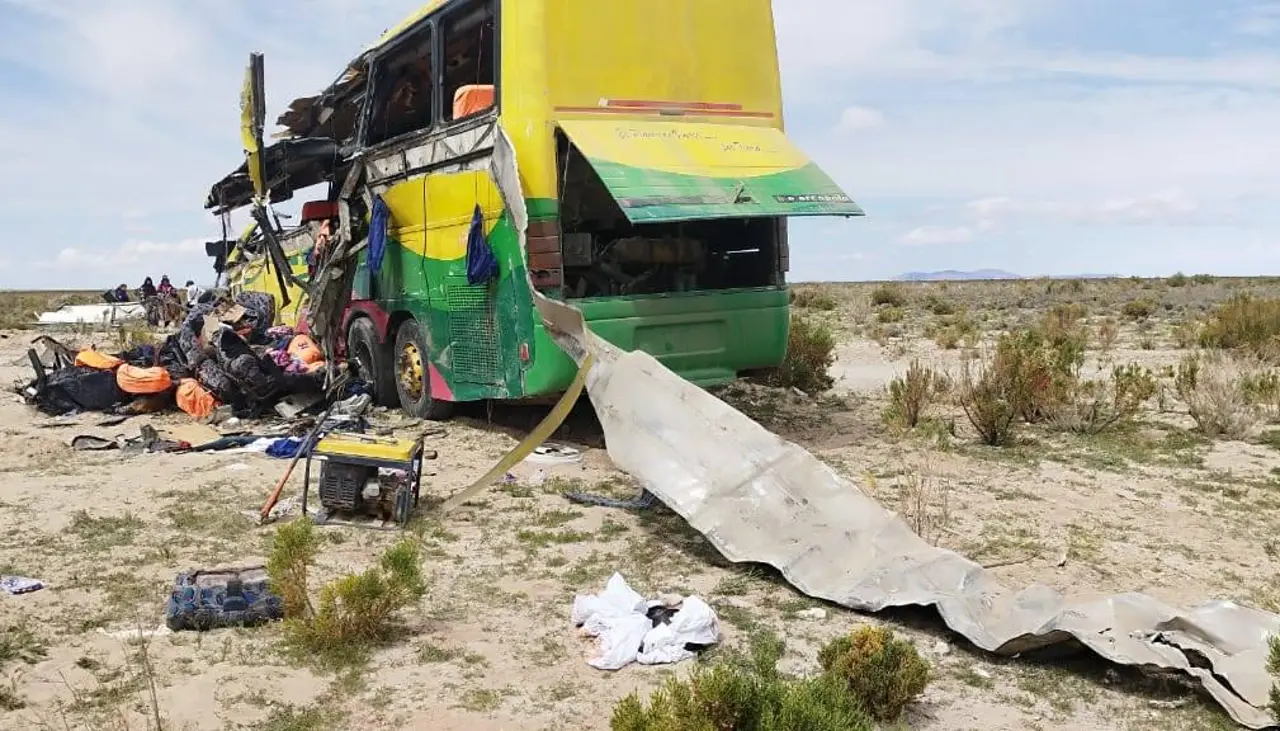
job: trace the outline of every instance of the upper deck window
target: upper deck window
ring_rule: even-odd
[[[432,127],[435,118],[433,28],[429,23],[417,31],[389,54],[374,63],[374,92],[366,137],[366,145],[375,145],[402,135]]]
[[[470,0],[452,4],[440,23],[443,53],[443,120],[450,122],[481,114],[492,109],[496,104],[497,62],[497,41],[495,7],[493,0]]]

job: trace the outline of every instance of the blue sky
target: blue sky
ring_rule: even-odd
[[[869,212],[865,219],[796,221],[792,236],[793,280],[886,278],[910,270],[1001,268],[1024,274],[1106,273],[1164,275],[1179,271],[1238,275],[1280,273],[1280,0],[1125,0],[778,0],[776,8],[789,134]],[[266,53],[270,117],[288,100],[323,87],[359,49],[417,5],[419,0],[227,0],[217,3],[157,0],[0,0],[0,192],[0,288],[103,287],[161,273],[207,281],[212,277],[201,242],[218,234],[217,222],[201,209],[208,185],[238,163],[237,94],[245,58],[252,49]]]

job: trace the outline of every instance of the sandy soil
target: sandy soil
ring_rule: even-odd
[[[407,618],[411,635],[353,673],[321,673],[281,651],[279,627],[155,636],[146,648],[166,729],[607,729],[612,703],[686,668],[631,667],[616,673],[597,672],[584,663],[594,647],[568,624],[573,595],[596,591],[618,570],[643,594],[697,593],[718,608],[728,646],[739,646],[749,632],[771,629],[787,641],[786,670],[811,672],[821,643],[863,623],[889,623],[914,641],[939,672],[904,726],[936,730],[1232,728],[1225,715],[1176,683],[1150,681],[1084,658],[996,660],[955,642],[928,612],[863,616],[826,605],[823,619],[803,619],[796,612],[818,606],[760,568],[730,566],[680,520],[662,508],[640,513],[572,505],[560,495],[569,486],[628,496],[635,488],[611,466],[587,413],[556,436],[585,450],[581,465],[519,465],[515,483],[495,488],[441,522],[426,520],[418,527],[428,547],[429,596]],[[796,440],[894,507],[912,484],[924,484],[939,511],[923,517],[940,544],[991,564],[1010,587],[1039,582],[1076,594],[1139,590],[1184,606],[1214,597],[1269,603],[1277,548],[1268,538],[1280,497],[1280,451],[1256,443],[1199,440],[1182,412],[1149,413],[1134,430],[1088,438],[1036,434],[1026,445],[1003,450],[978,447],[964,432],[905,435],[885,426],[883,386],[915,357],[954,371],[964,356],[909,333],[887,345],[847,336],[838,351],[836,391],[820,398],[748,386],[731,388],[725,397],[777,432]],[[111,429],[96,428],[92,414],[57,427],[6,393],[0,401],[0,571],[48,581],[45,591],[0,599],[0,625],[31,660],[0,658],[0,684],[25,702],[25,708],[0,713],[0,728],[146,729],[149,694],[136,649],[121,638],[140,627],[156,628],[175,572],[189,568],[262,563],[274,530],[249,521],[286,463],[245,454],[129,455],[73,452],[67,444],[78,433],[135,434],[143,422],[162,428],[185,422],[181,415],[136,418]],[[424,486],[432,496],[445,497],[483,474],[544,411],[534,408],[509,408],[453,421],[427,445],[440,453]],[[396,535],[334,526],[326,529],[319,580],[364,568]],[[26,377],[27,331],[0,335],[0,384]],[[1149,351],[1127,343],[1110,358],[1156,366],[1177,362],[1180,353],[1168,347]]]

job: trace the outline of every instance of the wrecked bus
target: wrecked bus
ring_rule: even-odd
[[[378,401],[426,418],[445,418],[455,402],[555,395],[567,387],[577,368],[546,334],[533,306],[530,287],[579,307],[595,333],[625,349],[643,349],[694,384],[713,385],[783,362],[789,326],[787,217],[863,215],[859,207],[785,136],[771,0],[435,0],[389,30],[319,95],[296,100],[278,120],[284,139],[263,151],[272,203],[314,184],[328,182],[328,197],[303,204],[296,227],[280,233],[293,274],[305,277],[310,247],[336,215],[347,168],[360,169],[352,206],[373,226],[357,272],[342,329],[349,358],[375,387]],[[503,132],[514,146],[528,220],[525,248],[489,170],[495,137]],[[269,257],[244,246],[217,254],[232,286],[282,294]],[[248,204],[251,194],[242,169],[213,187],[205,207],[222,212]],[[496,273],[480,281],[467,269],[488,251],[497,262]],[[286,322],[299,317],[303,290],[285,283],[291,304],[280,312]],[[477,233],[487,249],[475,249]]]

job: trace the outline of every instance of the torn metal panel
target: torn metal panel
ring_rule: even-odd
[[[325,138],[306,138],[278,142],[266,148],[262,154],[266,175],[266,185],[272,203],[289,200],[295,191],[330,180],[341,161],[339,146],[333,140]],[[218,215],[251,204],[255,193],[247,161],[233,172],[212,186],[204,206]]]
[[[145,306],[139,302],[132,303],[109,303],[85,305],[67,305],[53,311],[39,314],[37,324],[42,325],[88,324],[113,325],[122,322],[142,319],[145,315]]]
[[[1185,611],[1138,593],[1122,594],[1089,601],[1071,600],[1039,584],[1016,592],[1002,586],[988,570],[959,554],[929,544],[914,534],[904,521],[799,446],[773,434],[717,398],[679,377],[645,352],[624,353],[591,332],[577,309],[534,292],[537,309],[558,343],[578,364],[594,357],[586,388],[603,429],[610,458],[705,536],[729,561],[771,564],[800,592],[856,610],[872,612],[903,606],[935,606],[948,626],[982,649],[1007,656],[1074,640],[1111,662],[1143,668],[1177,670],[1195,678],[1238,723],[1257,730],[1274,724],[1266,707],[1271,680],[1266,670],[1267,637],[1280,631],[1280,616],[1218,600]],[[505,133],[498,136],[493,170],[524,244],[527,222],[513,147]]]

